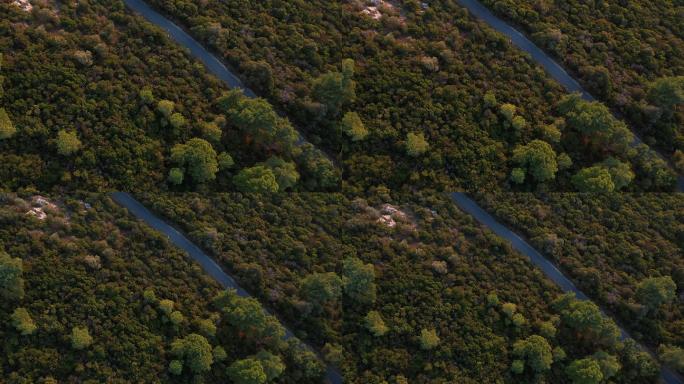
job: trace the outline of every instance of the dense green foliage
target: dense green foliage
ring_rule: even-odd
[[[92,0],[66,4],[40,3],[28,14],[9,4],[0,4],[0,50],[6,52],[0,106],[0,188],[32,187],[21,196],[0,195],[0,324],[0,338],[6,340],[0,370],[12,382],[105,382],[229,382],[249,384],[319,382],[324,370],[314,354],[294,340],[284,341],[285,328],[260,305],[266,302],[330,363],[341,367],[349,384],[476,382],[639,383],[655,379],[655,363],[631,341],[618,341],[619,330],[594,304],[567,297],[502,240],[478,226],[444,196],[412,194],[416,189],[575,190],[586,192],[669,190],[675,177],[646,145],[633,146],[633,134],[604,104],[583,102],[577,95],[566,95],[536,66],[489,29],[473,21],[453,0],[434,0],[422,7],[415,0],[382,7],[379,21],[363,15],[361,2],[206,0],[201,6],[186,0],[152,0],[220,54],[263,98],[249,99],[219,83],[160,31],[127,12],[120,1]],[[681,370],[684,335],[680,298],[684,279],[682,259],[682,200],[672,196],[659,197],[551,195],[540,201],[528,195],[482,197],[491,209],[528,235],[534,244],[571,275],[587,293],[625,322],[636,337],[658,348],[660,359]],[[615,90],[612,70],[595,65],[580,68],[597,93],[652,136],[679,148],[684,83],[677,66],[643,78],[626,93]],[[128,217],[104,196],[59,200],[55,206],[28,197],[35,189],[151,190],[146,202],[182,228],[257,297],[244,298],[231,291],[222,291],[161,237]],[[338,194],[278,194],[274,192],[338,189],[341,177],[349,195],[371,191],[365,200]],[[243,193],[165,195],[160,191],[237,190]],[[336,160],[300,138],[295,125]]]
[[[300,337],[319,347],[327,360],[341,367],[348,383],[402,382],[402,377],[413,383],[535,382],[535,378],[545,377],[551,382],[568,382],[567,365],[603,350],[623,366],[617,374],[622,383],[650,381],[658,371],[646,353],[639,352],[633,344],[621,344],[615,336],[616,325],[601,315],[596,306],[559,295],[559,289],[535,270],[525,258],[513,252],[503,241],[478,226],[445,196],[429,195],[396,201],[383,193],[363,199],[349,199],[340,194],[232,194],[205,195],[191,194],[163,196],[148,194],[141,197],[148,205],[178,225],[263,302],[274,308]],[[238,311],[224,318],[239,331],[265,338],[272,333],[262,319],[244,316]],[[231,366],[230,373],[258,383],[264,377],[255,361],[247,359]],[[258,307],[256,300],[225,297],[219,306],[234,307],[236,300]],[[577,316],[591,318],[591,324],[578,323]]]
[[[0,187],[12,189],[29,186],[45,190],[58,187],[94,191],[108,190],[193,189],[199,184],[216,189],[233,189],[232,176],[244,167],[248,167],[277,155],[293,167],[307,169],[318,167],[331,173],[326,183],[319,183],[315,172],[303,172],[305,185],[313,189],[335,188],[340,178],[320,151],[312,151],[301,155],[295,144],[299,136],[287,120],[278,116],[268,103],[261,99],[249,100],[233,92],[228,96],[234,104],[229,110],[221,103],[228,89],[157,28],[126,12],[122,2],[115,1],[93,1],[64,4],[57,9],[54,3],[38,3],[30,14],[9,3],[0,4],[0,52],[4,53],[3,77],[4,95],[0,93]],[[299,188],[297,178],[286,188]]]
[[[645,137],[647,142],[655,142],[670,153],[684,149],[684,87],[684,3],[670,0],[634,0],[617,2],[568,0],[564,1],[542,0],[482,0],[490,9],[519,25],[529,34],[534,42],[557,58],[596,97],[604,101],[624,114],[628,119]]]
[[[186,0],[151,0],[152,4],[178,21],[229,63],[256,91],[282,110],[303,129],[310,140],[334,156],[342,169],[347,188],[357,194],[372,185],[382,184],[394,190],[405,187],[458,189],[497,188],[575,190],[572,175],[602,159],[609,153],[621,159],[636,176],[627,188],[638,190],[669,190],[675,181],[665,163],[646,148],[633,149],[623,144],[631,138],[623,123],[618,131],[623,137],[587,145],[577,137],[577,124],[592,124],[584,120],[564,128],[563,118],[566,112],[556,106],[563,96],[562,90],[501,36],[475,21],[453,0],[430,1],[424,9],[412,1],[380,7],[383,16],[377,20],[364,15],[362,2],[306,1],[302,0],[254,2],[208,0],[201,6]],[[524,178],[515,155],[515,149],[543,139],[562,160],[564,170],[555,177]],[[608,110],[596,104],[593,109]],[[620,125],[610,120],[610,127]]]
[[[319,383],[321,364],[295,340],[282,342],[282,327],[258,305],[247,307],[239,302],[236,308],[249,318],[258,318],[273,331],[246,336],[235,329],[230,316],[210,301],[212,297],[230,297],[230,291],[220,294],[219,286],[186,256],[168,244],[165,238],[130,217],[105,196],[84,195],[82,200],[75,198],[51,201],[35,196],[2,194],[0,200],[0,281],[3,296],[0,302],[0,336],[3,352],[0,356],[0,381],[9,383],[88,382],[188,382],[199,373],[209,382],[225,382],[229,379],[228,367],[236,361],[255,355],[260,357],[270,377],[280,376],[281,383]],[[24,296],[18,295],[17,285],[23,282]],[[43,212],[46,216],[27,214],[30,210]]]
[[[631,331],[631,335],[652,345],[684,345],[684,311],[678,298],[684,288],[684,196],[680,194],[649,194],[637,195],[612,193],[608,194],[549,194],[538,196],[531,194],[500,194],[482,197],[483,204],[505,222],[510,224],[531,240],[532,244],[566,272],[584,292],[615,314]]]

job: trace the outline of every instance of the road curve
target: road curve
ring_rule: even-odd
[[[547,72],[553,78],[564,87],[570,93],[579,92],[585,100],[594,101],[594,97],[582,88],[578,81],[568,74],[563,67],[550,57],[523,34],[501,19],[497,17],[486,7],[477,0],[457,0],[457,2],[467,9],[472,15],[481,20],[499,32],[507,36],[515,46],[528,53],[534,61],[541,65]]]
[[[142,0],[124,0],[125,5],[142,16],[148,21],[164,29],[175,42],[187,48],[192,56],[200,60],[210,72],[216,76],[225,83],[230,88],[238,88],[242,89],[245,95],[251,98],[257,97],[255,93],[250,89],[246,87],[242,81],[228,69],[224,63],[212,54],[180,27],[153,9],[146,3]]]
[[[208,70],[232,88],[241,88],[248,97],[256,97],[255,93],[250,89],[219,60],[181,28],[154,10],[142,0],[124,0],[126,6],[142,15],[145,19],[167,31],[173,40],[189,49],[191,55],[202,61]],[[476,17],[483,20],[493,28],[509,37],[514,44],[531,55],[532,59],[537,62],[557,81],[570,92],[579,92],[585,100],[594,101],[593,97],[557,63],[521,33],[494,15],[485,7],[476,0],[457,0]],[[118,192],[111,196],[116,202],[125,207],[134,215],[155,229],[167,235],[172,243],[184,250],[194,259],[201,264],[204,269],[223,286],[236,289],[241,296],[250,295],[243,289],[211,259],[177,230],[154,215],[129,194]],[[497,234],[509,241],[515,249],[524,254],[564,291],[573,292],[581,299],[590,300],[581,291],[550,262],[520,237],[497,221],[463,193],[453,193],[452,198],[461,208]],[[661,379],[668,384],[684,384],[680,376],[668,368],[663,366],[661,372]],[[327,366],[326,379],[333,384],[342,384],[343,380],[341,375],[333,366]],[[684,190],[684,178],[678,177],[678,190]],[[626,338],[630,336],[621,327],[621,337]],[[292,332],[286,329],[286,338],[293,337]],[[641,141],[635,134],[635,140]],[[303,141],[300,134],[299,143]]]
[[[566,70],[523,34],[506,22],[496,16],[485,6],[477,0],[457,0],[457,2],[467,9],[472,15],[484,22],[494,29],[508,37],[513,44],[530,55],[531,59],[543,67],[548,74],[565,88],[570,93],[580,93],[583,99],[590,101],[595,101],[595,98],[580,85]],[[680,192],[684,192],[684,177],[676,172],[677,178],[676,190]],[[644,142],[633,130],[634,140],[633,146]],[[667,163],[669,162],[663,155],[651,148],[657,155]]]
[[[451,194],[451,197],[461,209],[472,216],[479,222],[510,243],[513,248],[529,258],[533,264],[539,268],[546,276],[554,282],[565,292],[573,292],[580,300],[590,300],[584,293],[551,262],[542,255],[534,248],[518,235],[500,223],[492,216],[483,209],[473,200],[468,197],[463,193],[456,192]],[[684,383],[681,376],[666,366],[661,365],[661,379],[664,383],[671,384],[680,384]],[[630,337],[627,331],[620,327],[621,337],[623,340]],[[641,348],[653,355],[652,351],[642,345]]]
[[[252,297],[249,293],[237,284],[234,278],[224,272],[220,266],[210,257],[175,228],[158,217],[151,212],[131,195],[124,192],[115,192],[110,195],[114,201],[128,210],[134,216],[167,237],[171,243],[185,251],[191,258],[200,264],[205,271],[225,288],[235,289],[240,297]],[[344,381],[339,371],[333,367],[327,364],[325,378],[327,383],[334,384],[342,384]],[[286,332],[284,338],[288,339],[296,337],[289,329],[285,328]],[[310,350],[315,352],[315,350],[304,343]],[[265,308],[263,310],[270,314],[270,312]]]

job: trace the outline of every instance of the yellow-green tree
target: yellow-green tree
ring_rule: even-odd
[[[37,328],[35,323],[26,309],[21,307],[15,309],[11,316],[12,322],[15,328],[20,331],[22,335],[29,335],[35,332]]]
[[[72,154],[76,152],[81,148],[82,144],[77,135],[74,131],[59,130],[56,143],[57,149],[59,154],[67,156]]]

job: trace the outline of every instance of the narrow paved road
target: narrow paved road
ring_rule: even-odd
[[[496,16],[485,6],[477,0],[457,0],[457,2],[467,9],[470,13],[510,39],[512,43],[520,49],[529,54],[532,59],[543,67],[549,75],[564,87],[567,91],[572,93],[576,92],[581,94],[582,98],[589,101],[593,101],[596,99],[580,85],[578,81],[568,74],[566,70],[524,35],[506,22]],[[676,187],[678,192],[684,192],[684,176],[677,174],[677,182]],[[633,145],[637,145],[643,142],[636,132],[632,131],[634,135],[634,141]],[[667,158],[652,148],[662,160],[668,162]]]
[[[582,300],[590,300],[584,293],[551,262],[542,255],[518,235],[500,223],[483,209],[473,200],[468,197],[463,193],[452,193],[451,197],[461,209],[471,215],[479,222],[510,243],[514,249],[527,256],[531,261],[535,265],[550,279],[556,283],[564,292],[571,292],[575,293],[576,297]],[[683,384],[682,377],[668,367],[661,366],[661,380],[668,384]],[[630,337],[628,333],[622,328],[620,328],[622,340]],[[641,348],[653,355],[652,351],[642,345]]]
[[[235,289],[240,296],[245,297],[251,296],[248,292],[238,285],[234,278],[224,272],[218,264],[198,247],[172,226],[156,216],[129,194],[124,192],[116,192],[112,194],[112,198],[115,202],[124,207],[134,216],[168,237],[169,241],[186,252],[190,257],[201,265],[204,270],[225,288],[230,288]],[[342,384],[343,380],[342,376],[338,370],[333,367],[328,365],[326,371],[326,379],[328,383],[335,384]],[[296,337],[289,329],[285,328],[286,332],[285,339]],[[315,351],[312,347],[307,346],[310,350]]]
[[[541,65],[547,72],[547,73],[571,93],[576,92],[580,93],[585,100],[594,101],[593,96],[583,89],[579,83],[571,76],[561,66],[521,33],[510,25],[497,17],[486,7],[477,0],[457,0],[457,2],[467,9],[472,15],[481,20],[499,32],[507,36],[515,46],[528,53],[534,61]]]
[[[127,7],[140,14],[147,20],[152,23],[165,30],[174,41],[188,49],[191,55],[201,61],[209,71],[223,81],[231,88],[241,88],[246,96],[254,99],[257,95],[250,89],[246,87],[240,79],[235,75],[216,57],[207,50],[197,41],[193,38],[180,27],[153,9],[146,3],[142,0],[124,0]]]
[[[242,88],[247,97],[256,97],[253,91],[244,86],[241,80],[236,76],[218,59],[208,51],[181,28],[154,10],[142,0],[124,0],[125,4],[151,22],[166,30],[173,40],[189,49],[190,53],[204,63],[208,70],[232,88]],[[564,291],[573,292],[581,299],[590,300],[582,292],[549,261],[516,234],[501,224],[464,194],[455,192],[452,197],[459,207],[476,218],[480,222],[511,243],[514,248],[524,254]],[[155,216],[140,203],[127,193],[113,193],[113,199],[126,208],[133,214],[157,230],[167,235],[173,243],[184,250],[194,259],[213,277],[224,286],[236,289],[241,296],[249,295],[208,256],[173,227]],[[457,0],[478,18],[482,19],[497,30],[511,38],[512,42],[531,55],[533,59],[543,66],[547,72],[570,92],[578,92],[587,100],[595,100],[565,70],[522,34],[495,16],[485,7],[476,0]],[[667,367],[661,369],[661,379],[668,384],[684,384],[682,378]],[[327,366],[326,379],[333,384],[342,384],[343,380],[341,375],[333,366]],[[680,190],[684,190],[684,178],[680,177],[678,185]],[[287,330],[286,337],[293,337],[292,331]],[[623,339],[630,336],[621,329]]]

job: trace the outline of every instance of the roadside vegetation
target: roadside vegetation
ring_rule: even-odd
[[[624,2],[604,2],[529,0],[482,0],[492,11],[522,27],[532,40],[562,63],[584,86],[594,96],[619,111],[644,138],[647,143],[663,150],[670,157],[680,173],[684,173],[684,46],[684,4],[676,1],[660,0],[650,1],[640,0]]]
[[[323,373],[323,365],[296,340],[282,341],[284,330],[275,318],[265,314],[257,300],[237,297],[232,291],[224,291],[190,259],[159,234],[134,219],[103,194],[54,199],[27,192],[0,195],[0,332],[3,350],[0,360],[0,377],[7,383],[108,382],[216,382],[252,383],[318,383]]]
[[[655,348],[684,347],[684,314],[680,299],[684,285],[684,197],[680,194],[540,194],[504,194],[484,195],[479,199],[488,210],[529,238],[535,247],[570,276],[583,291],[617,316],[631,330],[631,335]]]
[[[244,2],[208,0],[201,8],[185,0],[151,0],[153,5],[176,20],[224,59],[258,92],[287,113],[311,140],[339,160],[347,186],[358,193],[367,185],[381,183],[394,190],[406,187],[454,189],[573,190],[670,190],[675,180],[673,172],[646,146],[631,147],[633,136],[624,123],[615,119],[603,104],[579,102],[567,95],[535,64],[486,26],[474,20],[453,0],[393,3],[383,2],[378,14],[369,11],[365,2],[300,1]],[[574,181],[575,179],[602,178],[606,183]]]
[[[121,2],[94,2],[63,3],[58,10],[53,2],[37,3],[29,13],[9,3],[0,4],[0,50],[3,54],[1,74],[4,78],[0,92],[0,186],[9,189],[30,186],[45,190],[54,188],[95,191],[116,190],[181,190],[201,188],[207,190],[259,190],[269,180],[271,190],[303,189],[324,190],[337,187],[339,174],[328,159],[314,147],[296,145],[298,135],[288,120],[279,116],[268,103],[261,99],[252,100],[232,93],[161,31],[127,12]],[[234,182],[239,173],[250,175],[248,184]],[[255,167],[267,177],[253,176]]]
[[[619,329],[592,304],[561,294],[557,287],[519,254],[460,210],[444,194],[395,198],[381,191],[365,198],[348,198],[340,194],[217,194],[143,195],[143,202],[181,228],[248,289],[284,317],[300,337],[321,348],[327,361],[340,367],[348,383],[372,383],[505,382],[528,383],[543,381],[579,383],[586,365],[595,368],[598,377],[627,383],[650,382],[658,373],[657,364],[631,341],[619,342]]]

